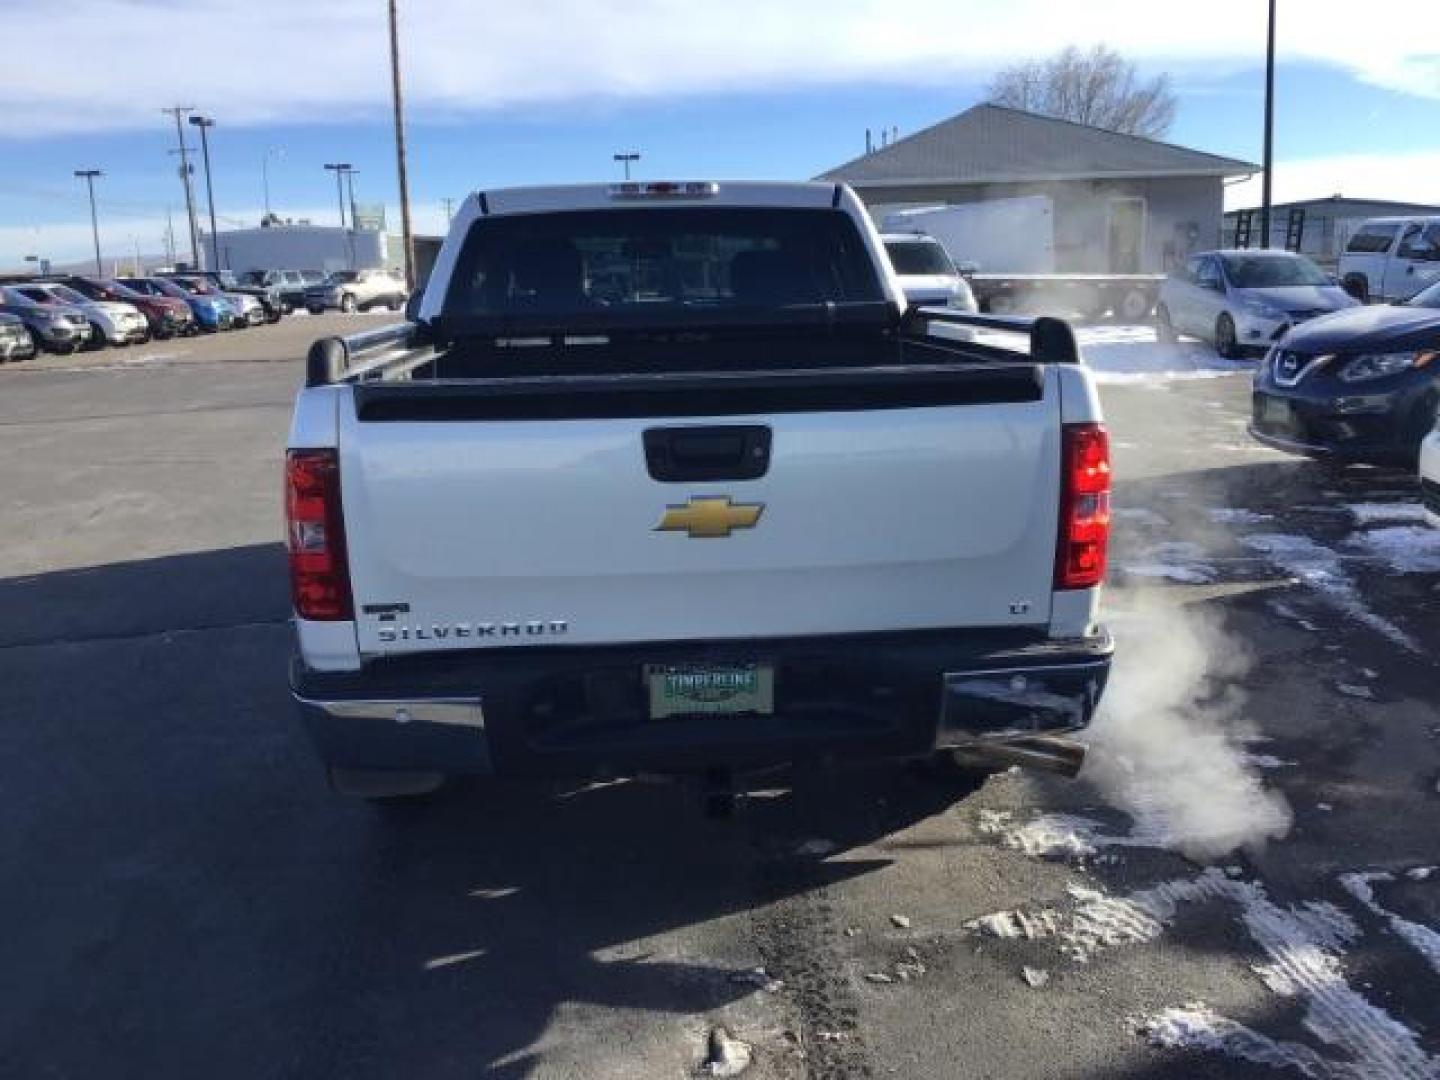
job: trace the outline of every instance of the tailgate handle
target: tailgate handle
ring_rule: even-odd
[[[647,429],[642,435],[648,471],[653,479],[668,482],[748,480],[763,477],[768,470],[772,435],[770,427],[762,425],[725,425],[721,426],[691,426]]]

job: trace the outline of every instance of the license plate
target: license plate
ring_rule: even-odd
[[[1290,402],[1273,398],[1263,398],[1262,418],[1265,423],[1286,427],[1291,426],[1292,418]]]
[[[732,665],[651,665],[646,667],[651,719],[663,719],[677,715],[712,714],[753,714],[772,715],[774,711],[774,665],[756,663]]]

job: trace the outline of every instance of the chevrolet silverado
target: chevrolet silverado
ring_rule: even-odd
[[[1108,675],[1112,644],[1097,615],[1109,530],[1109,452],[1097,396],[1067,324],[908,306],[876,232],[856,195],[842,184],[633,183],[484,191],[465,200],[407,323],[314,343],[294,412],[285,470],[288,546],[298,648],[291,689],[335,789],[383,801],[430,792],[453,773],[550,776],[695,774],[723,787],[748,771],[883,758],[926,759],[968,774],[1016,763],[1074,773],[1085,749],[1072,737],[1089,723]]]

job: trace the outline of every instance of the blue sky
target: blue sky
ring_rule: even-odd
[[[609,15],[582,0],[538,0],[502,25],[478,21],[464,0],[403,0],[413,192],[419,228],[434,231],[444,222],[440,201],[491,185],[612,178],[616,149],[639,149],[641,176],[805,178],[861,152],[866,125],[911,133],[976,103],[995,68],[1007,60],[1094,37],[1093,23],[1120,26],[1153,17],[1155,6],[1134,0],[899,3],[792,0],[783,5],[735,0],[712,11],[692,3],[649,0]],[[182,54],[143,43],[186,29],[165,0],[67,0],[59,35],[81,45],[74,53],[0,68],[0,269],[15,267],[31,251],[64,261],[89,253],[88,209],[74,168],[97,167],[103,246],[110,252],[160,250],[167,205],[183,220],[172,121],[158,111],[177,97],[218,118],[211,142],[220,225],[254,224],[262,206],[261,161],[269,156],[272,204],[281,215],[336,221],[335,186],[324,161],[354,163],[358,202],[386,202],[397,221],[381,2],[190,0],[189,13],[272,28],[273,34]],[[1313,26],[1324,0],[1306,0],[1307,19],[1284,37],[1278,80],[1276,197],[1344,194],[1440,201],[1440,55],[1354,40],[1348,17]],[[1251,160],[1260,157],[1263,25],[1258,0],[1208,0],[1206,30],[1151,26],[1106,37],[1149,71],[1171,71],[1181,102],[1171,141]],[[142,52],[129,63],[95,71],[103,34],[117,19]],[[57,17],[50,0],[0,0],[15,19]],[[1415,14],[1440,44],[1440,20],[1417,0]],[[1076,6],[1097,18],[1072,21]]]

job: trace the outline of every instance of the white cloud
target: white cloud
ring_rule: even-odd
[[[1408,201],[1424,204],[1440,204],[1440,149],[1410,153],[1338,155],[1296,160],[1281,160],[1276,163],[1272,197],[1276,203],[1341,195],[1348,197]],[[1259,175],[1226,188],[1226,209],[1258,206],[1261,200],[1262,180]]]
[[[1179,67],[1260,62],[1264,41],[1263,5],[1251,0],[1205,0],[1187,8],[1145,0],[907,0],[626,0],[536,0],[522,5],[480,4],[467,0],[401,0],[408,100],[417,112],[446,113],[522,103],[559,103],[876,79],[942,85],[960,75],[984,75],[1006,60],[1100,40],[1141,60]],[[384,5],[346,0],[64,0],[9,0],[5,23],[24,48],[10,51],[0,72],[0,136],[154,126],[161,106],[181,100],[221,112],[229,124],[383,116],[389,93]],[[1356,28],[1354,5],[1333,0],[1282,5],[1282,56],[1333,63],[1372,83],[1440,99],[1440,7],[1431,0],[1395,0],[1384,23],[1396,32]]]

